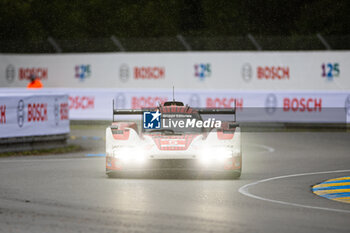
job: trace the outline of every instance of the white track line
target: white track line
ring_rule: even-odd
[[[279,179],[294,177],[312,175],[322,174],[333,173],[350,172],[350,170],[339,170],[335,171],[330,171],[318,172],[306,173],[287,175],[269,178],[244,185],[244,186],[240,187],[238,191],[242,194],[249,197],[261,200],[270,202],[275,203],[292,206],[305,208],[321,210],[322,210],[345,213],[350,213],[350,210],[335,209],[331,208],[322,207],[305,205],[289,202],[275,200],[262,197],[252,194],[248,191],[249,187],[266,182]]]
[[[251,146],[253,146],[263,148],[265,149],[270,153],[274,152],[275,150],[274,148],[266,145],[260,144],[247,143],[246,145]],[[264,151],[263,152],[264,154]]]

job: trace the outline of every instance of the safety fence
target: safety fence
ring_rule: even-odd
[[[320,35],[322,34],[308,35],[278,36],[260,36],[249,34],[240,36],[206,36],[178,35],[170,37],[140,38],[123,38],[112,35],[108,38],[93,38],[71,39],[62,39],[49,37],[47,40],[25,41],[7,40],[0,41],[0,53],[80,53],[103,52],[127,52],[150,51],[216,51],[273,50],[350,50],[350,35]]]

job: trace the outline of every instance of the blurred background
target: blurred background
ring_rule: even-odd
[[[346,0],[333,1],[329,0],[306,1],[300,0],[289,1],[285,0],[254,1],[250,0],[245,1],[235,0],[228,1],[222,0],[215,1],[207,0],[175,0],[163,1],[159,0],[113,1],[86,0],[64,1],[54,0],[49,2],[42,0],[0,0],[0,52],[7,53],[103,52],[136,51],[233,50],[321,50],[330,49],[337,50],[350,48],[350,3]]]

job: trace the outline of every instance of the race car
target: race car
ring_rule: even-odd
[[[216,174],[231,178],[239,178],[241,174],[242,162],[241,137],[241,131],[239,126],[235,120],[236,116],[235,108],[192,108],[177,101],[168,101],[155,108],[143,109],[113,109],[113,122],[106,130],[106,174],[110,177],[123,177],[140,172],[169,171],[190,171],[199,172],[198,174]],[[115,120],[115,117],[122,115],[137,115],[142,116],[142,121],[140,125],[133,121],[121,121]],[[225,120],[218,120],[221,116]]]

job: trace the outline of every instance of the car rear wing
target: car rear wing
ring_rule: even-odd
[[[201,115],[206,115],[204,114],[211,115],[232,115],[234,116],[233,121],[236,122],[236,109],[234,108],[192,108],[196,111]]]
[[[117,115],[142,115],[144,111],[148,111],[145,109],[114,109],[114,105],[113,107],[113,115],[112,121],[114,122],[115,121],[115,117],[114,116]]]
[[[235,108],[192,108],[197,111],[198,111],[199,114],[235,114],[236,112]]]
[[[234,122],[236,122],[236,107],[233,107],[231,108],[191,108],[196,111],[200,114],[230,114],[234,115]],[[113,103],[113,122],[114,120],[114,115],[141,115],[146,111],[156,111],[157,107],[153,108],[133,109],[115,109],[114,106],[114,100]],[[235,106],[236,106],[236,102],[235,101]]]
[[[235,108],[195,108],[191,108],[196,111],[200,114],[234,114],[236,113]],[[143,112],[148,111],[153,111],[156,109],[113,109],[113,115],[136,115],[143,114]]]
[[[236,100],[234,100],[234,107],[226,108],[192,108],[195,110],[200,114],[211,114],[209,115],[216,114],[226,115],[224,114],[232,115],[230,114],[234,115],[234,120],[232,121],[236,122]]]
[[[143,114],[144,111],[148,111],[147,110],[141,109],[113,109],[113,115],[139,115]]]

